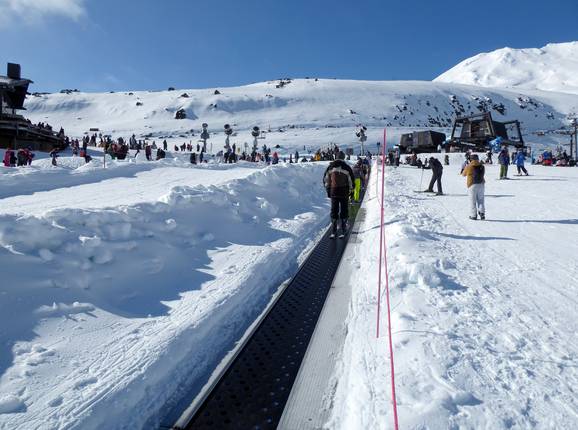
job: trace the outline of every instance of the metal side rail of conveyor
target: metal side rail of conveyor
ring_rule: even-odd
[[[225,429],[249,429],[256,430],[273,429],[277,427],[312,336],[349,238],[349,233],[343,238],[330,239],[330,229],[323,236],[285,289],[271,307],[234,357],[202,399],[197,399],[173,426],[174,430]],[[354,223],[360,204],[351,211],[350,226]]]

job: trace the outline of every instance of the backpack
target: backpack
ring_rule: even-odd
[[[473,184],[480,184],[484,182],[484,167],[483,165],[473,166],[472,170]]]

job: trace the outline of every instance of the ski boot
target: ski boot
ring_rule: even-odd
[[[480,220],[485,220],[485,213],[479,212]]]
[[[340,239],[343,239],[345,236],[347,232],[347,220],[342,220],[341,223],[341,232],[339,236]]]
[[[335,219],[336,220],[332,220],[332,232],[329,237],[331,239],[335,239],[337,231],[337,220]]]

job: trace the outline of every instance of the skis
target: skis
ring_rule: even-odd
[[[430,191],[418,191],[414,190],[413,192],[415,193],[428,194],[435,196],[443,196],[448,195],[443,193],[440,194],[436,192]]]

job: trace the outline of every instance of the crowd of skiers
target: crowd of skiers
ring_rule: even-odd
[[[470,203],[470,219],[485,219],[484,187],[485,181],[485,169],[484,164],[492,164],[492,153],[490,150],[486,155],[485,162],[481,162],[478,155],[468,151],[465,154],[465,159],[461,167],[460,174],[468,179],[466,181]],[[419,159],[415,153],[407,157],[406,163],[413,166],[424,169],[428,169],[432,171],[432,176],[428,188],[422,192],[430,193],[434,193],[434,186],[437,186],[437,195],[443,195],[442,182],[443,166],[440,160],[435,157],[430,157],[424,162]],[[521,149],[517,150],[510,155],[506,147],[503,147],[497,156],[497,160],[500,168],[499,175],[500,180],[508,179],[508,167],[512,164],[516,166],[518,175],[529,175],[525,165],[527,154]],[[444,157],[444,164],[449,165],[449,157],[446,153]],[[388,160],[389,164],[397,165],[391,161],[392,153],[391,151]]]
[[[9,146],[4,153],[3,162],[4,167],[17,167],[30,166],[35,155],[32,151],[31,147],[21,148],[16,151]]]
[[[522,175],[522,173],[527,176],[529,175],[527,169],[525,168],[526,154],[522,150],[512,153],[512,157],[506,148],[502,148],[502,149],[498,155],[498,161],[500,168],[499,180],[508,179],[508,168],[510,164],[515,164],[517,168],[518,175]]]
[[[194,144],[189,142],[173,146],[174,152],[189,153],[189,160],[191,164],[207,163],[212,159],[219,163],[234,163],[241,161],[270,164],[287,163],[294,163],[336,160],[340,151],[337,145],[333,144],[323,149],[318,149],[313,153],[309,150],[307,154],[300,154],[299,150],[286,154],[281,157],[278,151],[270,147],[265,144],[260,148],[255,144],[248,151],[247,144],[243,152],[236,144],[226,145],[223,150],[218,151],[215,155],[207,153],[206,143],[202,142]],[[137,158],[142,150],[147,161],[160,160],[165,158],[169,149],[168,141],[164,140],[158,147],[155,141],[150,142],[136,139],[134,134],[126,141],[121,137],[115,140],[108,136],[95,133],[91,135],[86,135],[81,139],[72,139],[68,141],[73,157],[80,156],[88,163],[93,159],[89,154],[89,147],[102,147],[105,154],[113,159],[124,160],[131,156],[129,151],[133,151],[132,157]],[[8,150],[5,156],[4,165],[9,167],[22,165],[17,160],[16,153],[12,150]],[[61,149],[56,147],[49,155],[52,160],[52,164],[56,165]],[[350,154],[345,157],[350,160]],[[371,158],[369,151],[367,156]]]
[[[563,151],[555,156],[551,150],[546,150],[539,154],[535,163],[547,166],[556,166],[560,167],[571,166],[575,165],[575,161],[570,158],[566,151]]]

